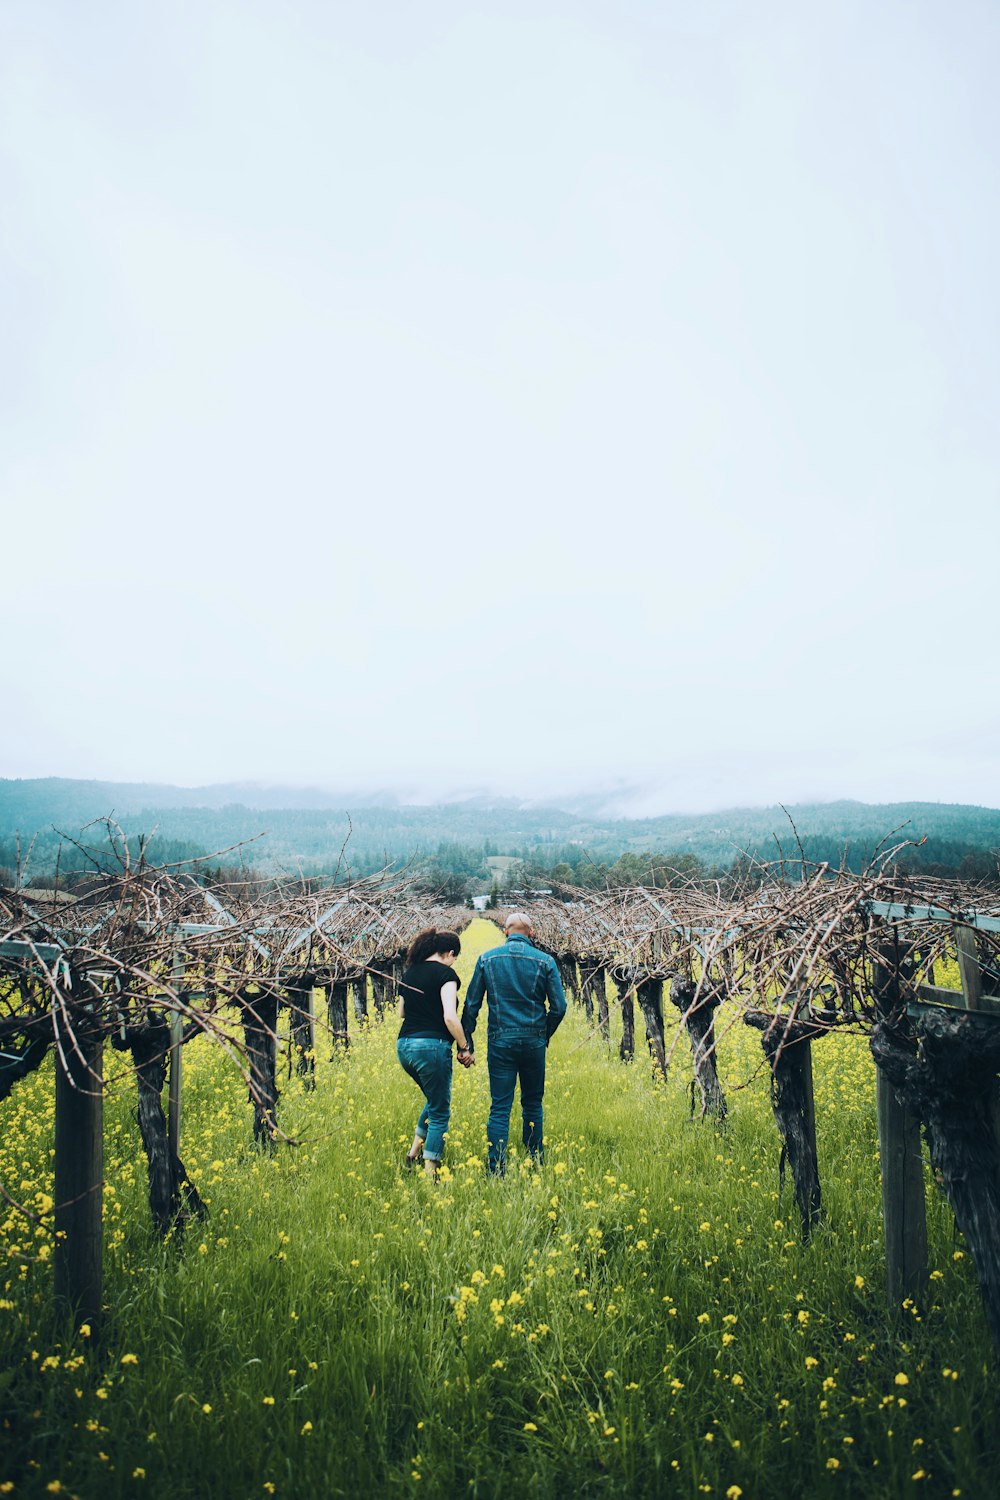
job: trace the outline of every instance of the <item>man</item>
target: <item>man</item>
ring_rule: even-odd
[[[533,925],[527,913],[514,911],[505,920],[505,944],[482,953],[476,964],[462,1014],[462,1026],[469,1043],[459,1061],[471,1059],[475,1027],[484,996],[488,998],[488,1037],[487,1060],[491,1097],[488,1131],[488,1172],[502,1175],[505,1171],[507,1142],[515,1085],[520,1084],[523,1125],[522,1137],[529,1156],[540,1163],[543,1159],[543,1098],[547,1044],[566,1014],[566,1001],[556,962],[532,943]]]

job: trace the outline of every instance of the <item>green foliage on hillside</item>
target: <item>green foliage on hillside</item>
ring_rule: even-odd
[[[488,878],[487,857],[513,855],[531,871],[585,885],[627,882],[629,869],[642,880],[654,864],[685,865],[694,873],[726,870],[742,857],[798,859],[796,836],[782,807],[639,819],[606,818],[562,808],[523,806],[510,799],[407,806],[388,802],[339,808],[322,804],[324,794],[229,786],[193,789],[51,779],[0,782],[0,865],[12,869],[33,840],[30,869],[37,875],[52,872],[58,856],[63,871],[87,868],[89,856],[62,838],[63,833],[94,847],[106,840],[102,827],[84,831],[90,821],[112,815],[130,839],[153,834],[149,856],[158,862],[190,859],[243,845],[226,863],[321,876],[348,868],[354,876],[412,863],[432,875],[474,881]],[[842,801],[791,808],[798,837],[807,860],[860,870],[885,840],[913,840],[901,863],[914,871],[986,878],[996,875],[992,851],[1000,848],[1000,810],[938,803],[867,804]],[[226,797],[256,798],[257,807]],[[317,805],[300,805],[306,795]]]

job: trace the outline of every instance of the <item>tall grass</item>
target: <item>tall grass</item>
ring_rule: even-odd
[[[887,1311],[884,1298],[873,1069],[863,1037],[833,1037],[814,1048],[825,1224],[808,1248],[800,1246],[790,1186],[778,1194],[778,1148],[757,1035],[733,1025],[720,1048],[732,1116],[724,1133],[689,1118],[687,1042],[681,1041],[667,1082],[654,1084],[644,1053],[630,1068],[587,1030],[575,1008],[550,1048],[546,1108],[547,1164],[536,1171],[521,1158],[516,1103],[510,1172],[503,1182],[485,1176],[486,1067],[457,1073],[446,1169],[436,1186],[400,1170],[421,1098],[394,1060],[395,1024],[375,1025],[340,1057],[321,1041],[315,1093],[282,1076],[281,1122],[301,1143],[264,1156],[253,1150],[246,1091],[229,1063],[202,1041],[187,1048],[183,1153],[212,1216],[165,1247],[151,1236],[132,1090],[115,1089],[107,1107],[107,1321],[104,1345],[52,1321],[50,1233],[7,1211],[2,1226],[0,1494],[112,1496],[658,1496],[723,1497],[992,1495],[999,1480],[997,1402],[974,1279],[940,1194],[927,1183],[933,1281],[927,1306]],[[19,1088],[0,1114],[2,1179],[10,1194],[46,1210],[52,1190],[52,1068]],[[476,952],[498,937],[487,922],[473,924],[459,965],[467,982]]]

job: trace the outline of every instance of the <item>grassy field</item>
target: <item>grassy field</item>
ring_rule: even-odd
[[[757,1035],[733,1025],[720,1050],[732,1117],[724,1134],[688,1118],[689,1053],[681,1041],[666,1083],[654,1084],[644,1055],[625,1068],[572,1011],[549,1051],[545,1168],[533,1171],[516,1153],[506,1181],[485,1178],[486,1067],[457,1073],[446,1170],[437,1186],[399,1170],[420,1099],[394,1058],[396,1025],[375,1026],[335,1060],[321,1042],[315,1094],[282,1073],[281,1123],[303,1143],[264,1157],[253,1151],[247,1091],[230,1063],[201,1041],[187,1048],[183,1155],[211,1210],[179,1247],[152,1239],[131,1085],[114,1088],[106,1112],[106,1339],[99,1350],[85,1328],[57,1328],[51,1316],[51,1235],[6,1208],[0,1233],[0,1495],[101,1497],[420,1496],[710,1496],[728,1500],[830,1496],[992,1496],[1000,1487],[1000,1416],[973,1274],[940,1193],[927,1185],[932,1274],[929,1305],[888,1315],[884,1302],[873,1068],[863,1037],[833,1037],[815,1048],[818,1128],[826,1223],[807,1249],[799,1244],[789,1185],[778,1197],[778,1147]],[[51,1204],[52,1062],[0,1108],[0,1178],[12,1195],[44,1211]],[[477,952],[497,939],[494,927],[477,920],[458,966],[467,982]]]

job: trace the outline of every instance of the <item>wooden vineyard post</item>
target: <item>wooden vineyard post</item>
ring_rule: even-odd
[[[314,1075],[315,1071],[315,1051],[316,1047],[315,1034],[315,1020],[313,987],[310,981],[301,998],[306,1015],[306,1033],[309,1055],[307,1060],[310,1077],[313,1077],[313,1088],[315,1085]]]
[[[276,1035],[278,1008],[278,995],[273,991],[259,989],[255,986],[256,993],[251,997],[245,989],[240,995],[245,1043],[249,1074],[249,1096],[254,1112],[254,1140],[257,1145],[270,1149],[274,1143],[278,1094],[276,1074]]]
[[[381,1018],[391,1006],[394,981],[389,969],[392,959],[378,954],[372,961],[371,977],[372,997],[377,1016]]]
[[[616,965],[608,971],[615,986],[622,1019],[622,1036],[619,1048],[619,1056],[623,1062],[631,1062],[634,1056],[635,1012],[634,1002],[636,983],[633,970],[625,966]]]
[[[662,978],[647,975],[640,978],[636,992],[645,1023],[648,1044],[654,1059],[654,1071],[665,1077],[667,1068],[662,1003],[663,982]]]
[[[876,1005],[881,1012],[871,1033],[870,1046],[876,1062],[921,1123],[935,1177],[942,1184],[974,1262],[994,1350],[1000,1357],[1000,1154],[994,1127],[998,1105],[1000,1061],[999,998],[985,984],[974,926],[951,921],[962,983],[962,995],[929,982],[916,982],[905,1009],[899,981],[904,964],[910,967],[909,951],[901,961],[893,950],[877,956],[874,966]],[[939,908],[917,911],[907,906],[898,913],[904,920],[916,917],[939,923],[949,915]],[[875,915],[895,918],[896,912],[886,903]],[[986,916],[981,919],[987,931],[994,919]]]
[[[890,1082],[881,1069],[876,1069],[876,1086],[887,1291],[889,1305],[897,1308],[906,1297],[919,1297],[926,1285],[928,1272],[928,1258],[924,1178],[919,1121],[897,1098]]]
[[[808,1036],[790,1046],[785,1062],[789,1075],[797,1077],[799,1097],[802,1101],[801,1112],[804,1143],[809,1159],[812,1181],[804,1191],[800,1191],[798,1182],[796,1187],[803,1224],[803,1238],[808,1238],[811,1229],[819,1220],[821,1212],[820,1188],[819,1181],[811,1040]]]
[[[594,994],[596,986],[596,975],[601,972],[599,962],[581,957],[579,961],[579,973],[580,977],[579,998],[583,1005],[588,1024],[592,1024],[594,1015]]]
[[[594,1020],[594,1008],[596,1000],[598,1026],[604,1039],[609,1037],[609,1016],[606,989],[606,969],[599,959],[584,959],[579,960],[580,976],[580,997],[583,1003],[588,1023],[592,1025]]]
[[[983,973],[978,940],[974,929],[965,924],[955,924],[953,928],[964,1008],[970,1011],[978,1011],[984,1008],[983,993]],[[997,1090],[991,1111],[992,1129],[999,1151],[1000,1147],[1000,1090]],[[985,1008],[992,1013],[996,1013],[996,996],[991,996],[985,1003]]]
[[[624,1062],[631,1062],[634,1056],[635,1012],[634,1002],[635,984],[628,971],[623,970],[612,973],[617,988],[622,1018],[622,1037],[619,1050],[620,1059]]]
[[[567,998],[577,998],[579,982],[577,974],[577,962],[575,953],[571,951],[564,951],[557,956],[557,963],[559,968],[560,976]]]
[[[965,1010],[979,1010],[982,996],[982,974],[975,931],[965,924],[954,924],[953,931]]]
[[[632,1062],[634,1055],[634,993],[630,985],[621,1000],[622,1018],[622,1038],[619,1051],[621,1061]]]
[[[168,1090],[168,1143],[171,1154],[176,1158],[180,1153],[183,1078],[182,1073],[182,1043],[184,1026],[182,1016],[175,1012],[170,1018],[170,1036]]]
[[[334,979],[330,985],[328,999],[328,1019],[335,1055],[338,1047],[346,1049],[349,1045],[347,1008],[348,984],[347,979]]]
[[[901,1102],[883,1068],[876,1067],[876,1088],[887,1296],[890,1307],[897,1308],[906,1297],[918,1297],[927,1285],[928,1255],[923,1159],[919,1119]],[[873,989],[879,1011],[885,1016],[898,1002],[898,982],[892,949],[882,948],[873,965]]]
[[[55,1071],[55,1148],[54,1181],[55,1209],[54,1292],[57,1309],[81,1323],[89,1323],[94,1337],[99,1337],[103,1283],[103,1086],[102,1065],[103,1035],[97,1027],[87,1030],[90,1017],[78,1015],[68,1025],[65,1008],[57,1011],[58,1048]]]
[[[385,1003],[387,1009],[393,1009],[399,997],[402,978],[407,966],[406,959],[406,949],[400,949],[386,960],[386,971],[388,980]]]
[[[610,1031],[609,1010],[606,985],[607,977],[605,968],[602,966],[595,971],[594,980],[596,991],[598,1026],[602,1037],[605,1042],[609,1041]]]
[[[710,1116],[718,1124],[724,1124],[727,1114],[727,1105],[718,1076],[715,1048],[714,1016],[720,1001],[720,991],[709,987],[704,987],[696,1006],[697,986],[693,980],[677,975],[671,982],[669,992],[670,999],[683,1016],[692,1048],[694,1078],[691,1094],[691,1112],[693,1118],[696,1089],[700,1094],[702,1117]]]
[[[368,1017],[367,990],[367,971],[362,969],[352,978],[351,985],[353,996],[355,1017],[359,1025],[366,1021]]]
[[[182,1047],[184,1027],[183,1017],[176,1008],[171,1014],[168,1086],[168,1145],[173,1157],[178,1158],[180,1154],[181,1119],[182,1109]],[[183,956],[175,951],[171,977],[175,989],[185,970],[186,965]]]
[[[772,1110],[783,1142],[780,1172],[782,1180],[786,1161],[792,1175],[795,1198],[801,1216],[803,1243],[807,1243],[822,1216],[815,1119],[811,1042],[812,1036],[824,1034],[825,1028],[810,1022],[751,1009],[744,1014],[744,1023],[760,1031],[762,1046],[772,1071]]]
[[[306,1091],[315,1089],[315,1023],[312,976],[307,972],[297,983],[288,987],[289,1002],[291,1010],[291,1039],[293,1048],[297,1051],[295,1066],[296,1074],[303,1078]]]

